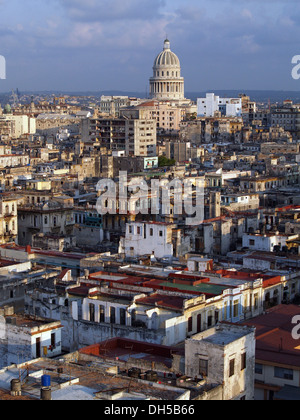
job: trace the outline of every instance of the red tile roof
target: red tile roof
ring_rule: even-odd
[[[185,299],[181,297],[175,296],[171,296],[156,294],[147,297],[136,300],[136,303],[139,304],[149,306],[160,307],[180,311],[183,309]]]
[[[243,323],[247,325],[256,327],[256,359],[262,362],[270,363],[276,366],[281,365],[289,366],[300,371],[300,340],[295,340],[292,335],[292,331],[296,325],[292,323],[294,317],[300,314],[300,307],[295,305],[279,305],[267,311],[267,314],[254,318]]]

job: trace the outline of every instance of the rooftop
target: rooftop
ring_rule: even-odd
[[[161,307],[177,311],[181,311],[184,307],[185,298],[176,296],[171,296],[156,294],[152,294],[154,295],[147,296],[147,297],[136,300],[136,304],[139,304],[148,306]]]
[[[295,340],[292,335],[292,331],[295,326],[293,323],[293,318],[300,315],[300,307],[295,305],[280,305],[268,310],[266,314],[249,320],[243,324],[256,327],[256,359],[269,364],[290,366],[297,370],[300,370],[300,340]]]
[[[240,325],[232,324],[224,322],[216,327],[195,335],[190,339],[195,340],[199,340],[219,346],[226,346],[231,343],[244,337],[250,333],[254,332],[254,329],[250,327],[241,327]]]
[[[174,348],[131,340],[118,338],[115,338],[98,344],[84,348],[79,352],[82,354],[92,355],[106,360],[110,359],[115,361],[117,357],[119,361],[127,362],[131,358],[139,360],[145,360],[147,361],[165,364],[166,368],[171,368],[174,354],[184,355],[184,348]]]
[[[10,397],[11,379],[19,379],[20,372],[24,380],[22,383],[22,394],[23,398],[30,398],[34,400],[40,400],[43,375],[50,376],[52,400],[56,401],[61,400],[103,400],[118,399],[118,395],[123,392],[134,395],[139,394],[139,399],[158,400],[176,400],[185,394],[186,390],[170,384],[159,381],[155,383],[137,379],[132,380],[127,374],[118,370],[115,363],[107,361],[97,360],[91,356],[80,357],[79,355],[74,354],[74,360],[65,361],[66,359],[53,360],[49,359],[39,359],[19,366],[13,365],[6,369],[0,371],[0,391],[1,399],[22,399],[19,397]]]

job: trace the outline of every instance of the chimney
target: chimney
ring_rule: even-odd
[[[26,253],[30,254],[31,252],[31,247],[32,246],[28,245],[26,247]]]

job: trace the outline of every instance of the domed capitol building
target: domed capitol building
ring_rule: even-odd
[[[153,77],[150,78],[150,98],[160,101],[175,101],[181,104],[189,102],[184,96],[184,79],[181,75],[181,68],[180,61],[176,54],[170,50],[170,42],[167,38],[164,42],[164,48],[162,52],[158,54],[154,62],[153,69]]]

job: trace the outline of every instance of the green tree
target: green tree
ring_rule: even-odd
[[[160,167],[165,167],[174,166],[176,163],[177,162],[173,159],[168,159],[167,157],[163,156],[159,156],[158,161],[159,168]]]

